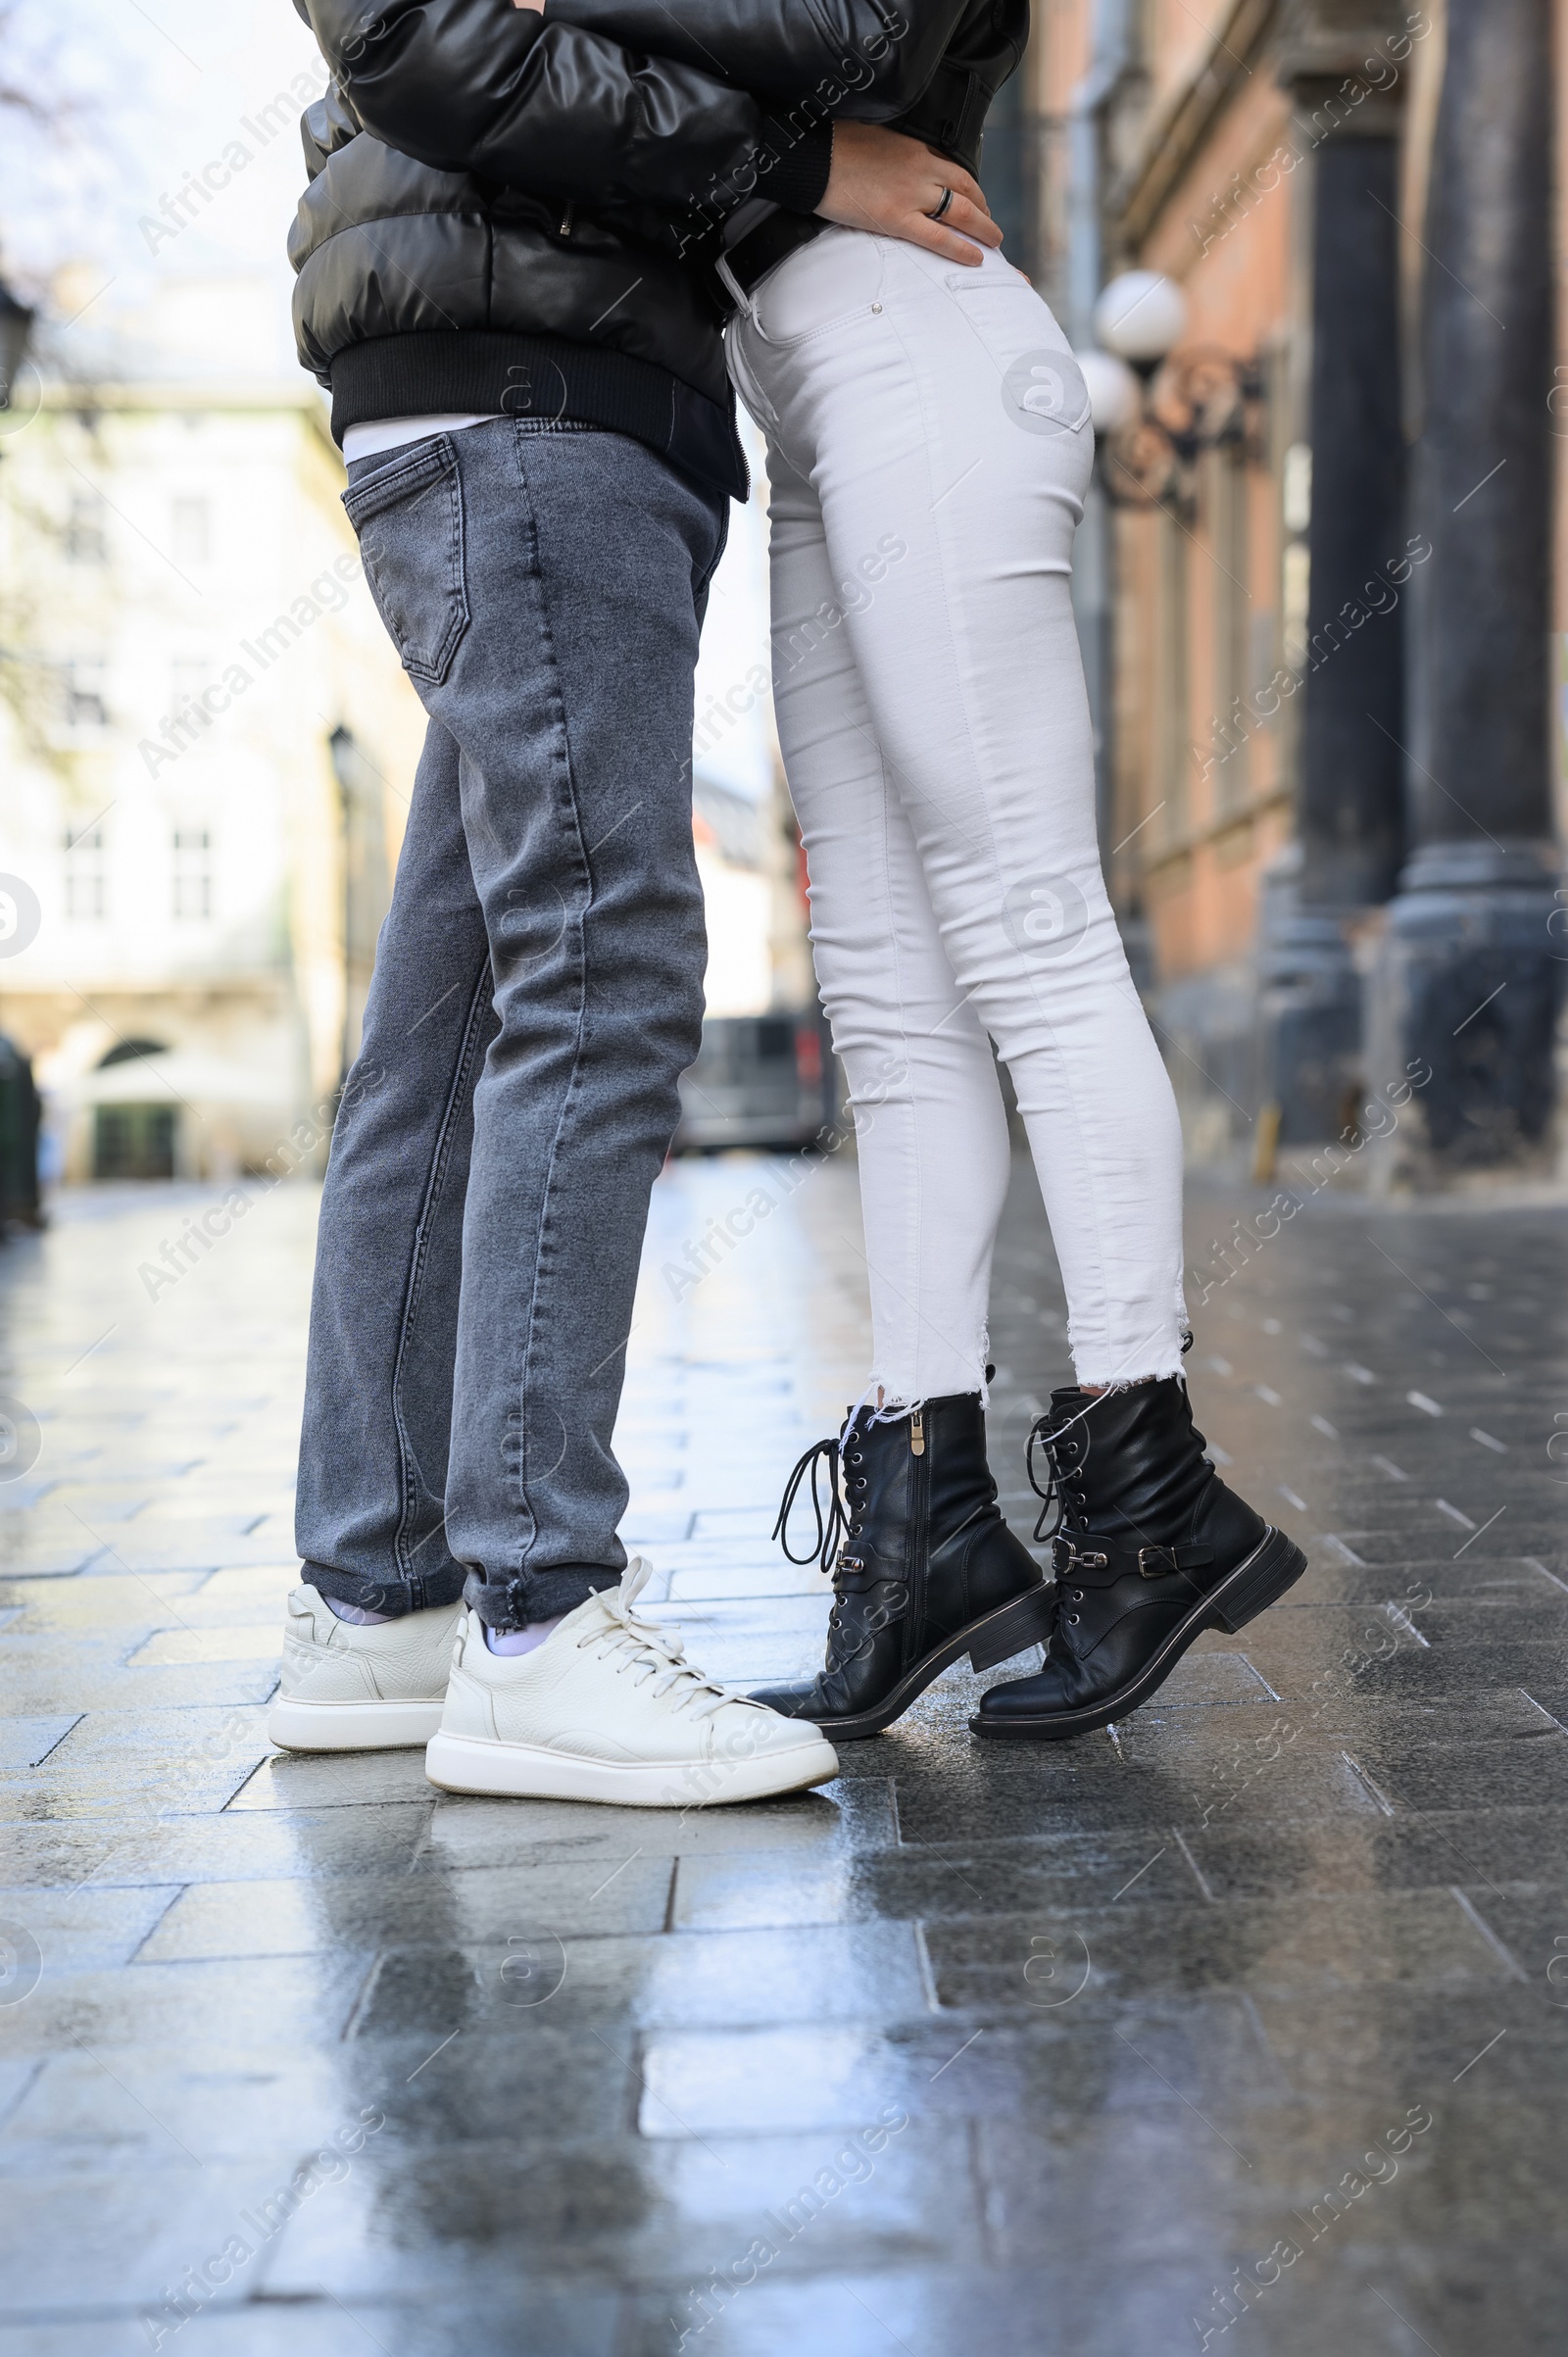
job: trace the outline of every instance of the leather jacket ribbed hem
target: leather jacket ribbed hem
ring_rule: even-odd
[[[332,430],[340,444],[350,427],[391,417],[470,413],[571,419],[624,433],[652,447],[686,473],[738,499],[746,498],[750,480],[730,409],[710,400],[666,371],[624,354],[554,336],[449,331],[368,339],[337,355],[332,370]]]

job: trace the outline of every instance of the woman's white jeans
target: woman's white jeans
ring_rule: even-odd
[[[990,1269],[1010,1163],[1005,1116],[990,1042],[1007,1064],[1029,1139],[1069,1302],[1069,1339],[1079,1382],[1100,1385],[1176,1373],[1181,1359],[1181,1144],[1174,1095],[1131,980],[1099,864],[1091,726],[1070,594],[1071,549],[1094,456],[1087,391],[1058,327],[1026,279],[997,254],[966,270],[905,243],[835,227],[786,260],[748,298],[726,335],[732,379],[770,445],[774,689],[786,772],[808,852],[815,967],[855,1106],[873,1321],[873,1380],[894,1402],[984,1389]]]

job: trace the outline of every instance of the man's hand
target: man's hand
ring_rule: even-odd
[[[819,216],[837,223],[900,238],[958,263],[980,266],[983,247],[1000,248],[1003,233],[992,219],[980,186],[961,167],[943,160],[919,141],[878,125],[840,121],[834,125],[831,170],[827,188],[817,210]],[[943,202],[944,190],[952,190],[952,200],[939,222],[929,218]]]

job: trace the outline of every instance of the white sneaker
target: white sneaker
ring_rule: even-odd
[[[461,1601],[415,1612],[381,1624],[364,1625],[341,1620],[315,1588],[302,1584],[288,1596],[280,1689],[268,1715],[267,1731],[273,1744],[305,1752],[413,1747],[427,1743],[440,1726],[455,1635],[465,1610]]]
[[[813,1725],[726,1693],[684,1659],[679,1637],[635,1615],[635,1600],[652,1574],[646,1560],[633,1558],[619,1586],[597,1593],[567,1616],[542,1645],[523,1655],[496,1655],[488,1649],[477,1616],[465,1613],[440,1726],[426,1751],[426,1773],[434,1785],[455,1792],[593,1801],[677,1809],[744,1801],[819,1785],[838,1774],[837,1755]]]

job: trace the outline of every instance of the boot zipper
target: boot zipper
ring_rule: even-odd
[[[565,206],[561,220],[558,233],[564,238],[570,235],[574,212],[574,204],[569,202]]]
[[[903,1662],[906,1669],[917,1655],[919,1634],[924,1626],[926,1610],[926,1572],[929,1549],[931,1466],[925,1444],[923,1411],[916,1407],[910,1418],[910,1464],[907,1489],[908,1505],[906,1565],[908,1604],[903,1639]]]

